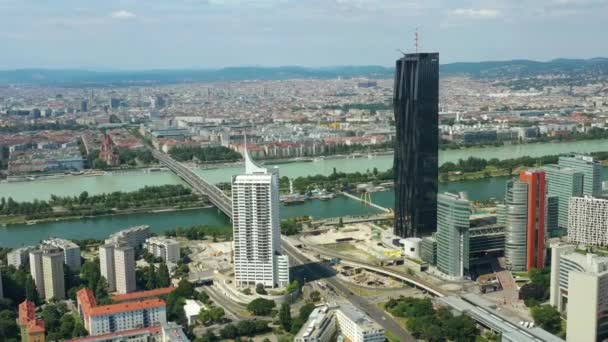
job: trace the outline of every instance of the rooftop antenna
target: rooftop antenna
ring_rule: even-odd
[[[418,27],[416,27],[415,34],[415,52],[418,53],[419,47],[419,36]]]

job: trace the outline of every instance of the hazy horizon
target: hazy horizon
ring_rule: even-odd
[[[357,66],[375,65],[388,66],[400,55],[397,48],[411,53],[414,48],[414,31],[419,26],[421,51],[439,51],[442,64],[458,62],[499,61],[519,59],[545,61],[561,58],[586,59],[608,55],[608,44],[601,44],[608,29],[608,0],[490,0],[291,0],[114,0],[86,2],[75,0],[59,0],[47,3],[38,1],[0,0],[0,46],[4,47],[0,59],[0,70],[28,69],[37,68],[123,71],[161,69],[217,69],[240,66],[278,67],[289,66],[319,67],[352,65]]]

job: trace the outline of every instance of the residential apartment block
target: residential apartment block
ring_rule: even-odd
[[[108,334],[145,328],[162,325],[166,323],[166,302],[160,299],[150,299],[134,302],[128,302],[99,306],[97,304],[93,292],[89,289],[85,288],[77,292],[77,298],[78,312],[84,323],[85,328],[92,336]]]

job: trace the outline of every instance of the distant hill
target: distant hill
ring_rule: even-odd
[[[454,63],[441,66],[441,72],[445,74],[467,74],[476,77],[485,77],[494,78],[520,76],[531,76],[545,74],[583,75],[594,74],[608,74],[608,58],[596,58],[587,60],[579,59],[557,59],[546,62],[542,62],[526,60],[520,60],[489,62],[463,63]]]
[[[105,72],[81,70],[27,69],[0,71],[0,84],[56,84],[66,86],[87,86],[153,84],[163,84],[197,82],[212,82],[258,80],[280,80],[298,78],[319,79],[363,77],[368,78],[392,78],[394,70],[392,67],[375,66],[347,66],[316,68],[309,68],[293,66],[283,67],[233,67],[213,70],[195,69],[166,70],[124,71]],[[486,62],[456,63],[441,65],[440,70],[443,75],[465,74],[475,77],[488,78],[497,78],[519,76],[529,76],[543,74],[560,74],[573,75],[608,74],[608,58],[595,58],[590,60],[572,59],[558,59],[547,62],[541,62],[526,60],[521,60]]]

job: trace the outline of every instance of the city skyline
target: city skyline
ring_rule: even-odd
[[[268,66],[299,65],[315,67],[337,65],[388,65],[399,54],[396,49],[414,52],[414,30],[419,26],[421,51],[441,51],[446,63],[454,62],[521,59],[546,60],[557,58],[590,58],[608,55],[608,48],[599,42],[607,25],[601,20],[608,12],[608,2],[600,0],[546,0],[529,3],[501,0],[490,3],[455,1],[338,0],[334,1],[252,0],[187,0],[168,2],[109,1],[84,5],[80,2],[64,0],[49,5],[10,0],[2,0],[0,6],[0,42],[6,51],[0,59],[0,69],[31,68],[145,69],[162,68],[216,68],[244,65]]]

